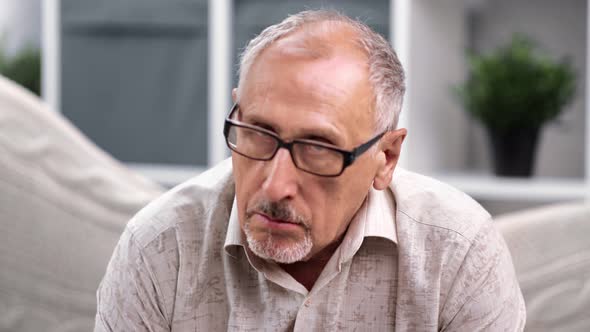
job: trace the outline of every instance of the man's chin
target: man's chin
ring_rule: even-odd
[[[291,264],[300,261],[305,260],[308,256],[311,250],[311,241],[305,238],[301,241],[295,242],[291,240],[278,241],[272,238],[256,239],[247,236],[249,249],[257,256],[265,260],[266,260],[281,264]]]

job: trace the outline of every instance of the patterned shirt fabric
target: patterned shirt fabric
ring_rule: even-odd
[[[525,323],[525,307],[509,253],[503,240],[492,224],[490,215],[465,194],[429,178],[397,168],[388,190],[378,191],[371,189],[364,203],[351,222],[341,244],[334,253],[310,292],[276,264],[259,258],[249,250],[238,221],[230,159],[216,167],[166,193],[142,210],[130,221],[121,237],[97,293],[98,304],[95,331],[388,331],[522,331]]]

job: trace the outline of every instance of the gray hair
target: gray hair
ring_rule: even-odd
[[[307,24],[326,22],[341,22],[349,26],[358,33],[356,44],[367,54],[369,73],[369,81],[374,92],[375,120],[376,131],[391,130],[397,128],[398,121],[402,106],[405,89],[405,75],[400,62],[395,52],[387,41],[364,23],[332,10],[308,10],[288,17],[279,23],[268,27],[248,43],[241,56],[239,73],[238,100],[240,96],[240,88],[252,64],[260,54],[274,42],[290,33]]]

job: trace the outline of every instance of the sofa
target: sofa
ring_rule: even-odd
[[[163,188],[131,171],[108,155],[86,138],[60,114],[50,109],[32,94],[0,76],[0,331],[91,331],[93,327],[96,302],[95,291],[104,273],[111,253],[128,219],[143,206],[162,192]]]
[[[502,233],[509,247],[527,307],[526,331],[550,331],[585,332],[590,331],[590,201],[582,201],[555,204],[503,215],[496,218],[496,224]]]

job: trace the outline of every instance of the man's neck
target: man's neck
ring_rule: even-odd
[[[330,259],[340,244],[343,238],[342,236],[339,240],[329,245],[321,251],[314,255],[313,257],[306,261],[301,261],[290,264],[279,264],[282,268],[309,291],[310,291]]]

